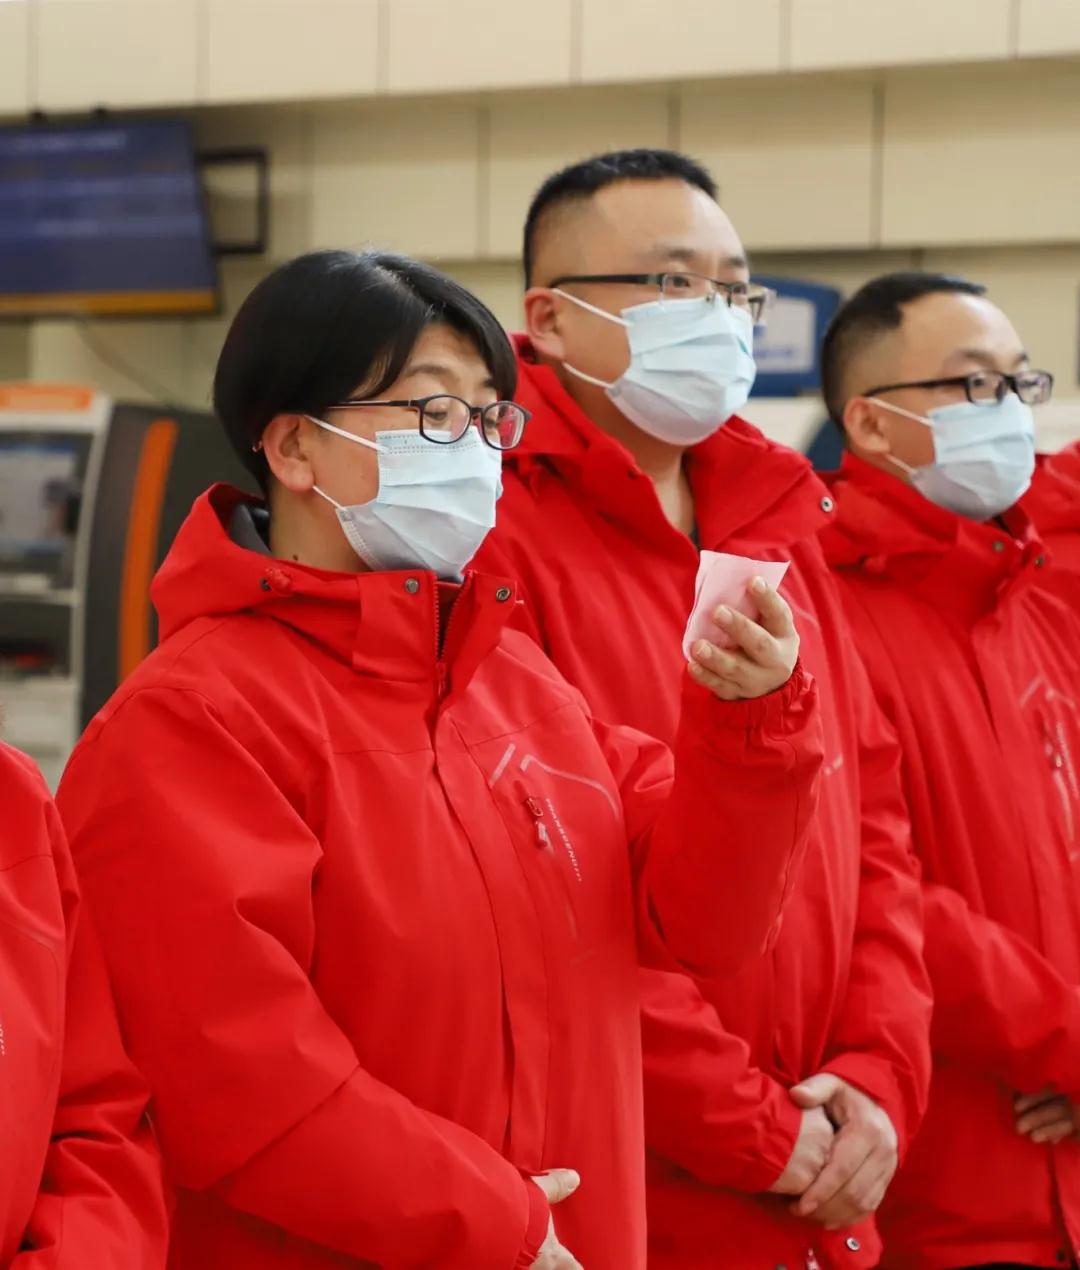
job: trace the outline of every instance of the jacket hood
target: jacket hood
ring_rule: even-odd
[[[199,618],[220,618],[239,613],[257,613],[281,623],[361,673],[401,681],[424,681],[446,673],[454,691],[464,689],[477,667],[500,639],[502,631],[513,621],[519,603],[513,581],[499,576],[468,571],[464,584],[441,582],[433,572],[420,569],[346,573],[326,571],[284,560],[238,545],[230,534],[237,511],[259,503],[231,486],[217,485],[198,499],[154,582],[151,594],[159,615],[161,637],[166,640]]]
[[[222,616],[279,604],[282,597],[301,594],[330,601],[356,600],[358,592],[358,575],[335,573],[283,562],[240,546],[231,538],[230,525],[238,508],[260,506],[257,500],[230,486],[217,484],[197,499],[152,584],[151,595],[158,614],[161,639],[167,638],[199,618]]]
[[[1014,581],[1044,567],[1047,556],[1030,520],[1019,504],[991,522],[979,523],[934,505],[912,486],[848,453],[839,471],[828,477],[837,508],[834,520],[820,536],[830,566],[919,587],[948,606],[962,608],[974,614],[993,604]]]

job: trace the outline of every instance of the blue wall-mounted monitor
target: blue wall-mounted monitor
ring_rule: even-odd
[[[201,185],[190,130],[183,120],[103,121],[78,126],[33,125],[0,129],[0,317],[206,315],[218,310],[218,280]]]
[[[754,280],[776,289],[779,298],[768,312],[767,324],[755,330],[754,347],[757,375],[753,395],[757,397],[775,397],[794,396],[817,390],[820,386],[820,350],[826,327],[839,306],[841,294],[837,289],[804,281],[778,277],[764,277],[754,274]]]

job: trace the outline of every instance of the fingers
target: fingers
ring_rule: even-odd
[[[755,578],[750,584],[748,590],[758,608],[760,625],[771,635],[778,639],[785,639],[795,635],[796,630],[791,609],[783,597],[760,578]]]
[[[1058,1100],[1060,1096],[1052,1086],[1046,1086],[1040,1090],[1030,1095],[1019,1095],[1014,1098],[1014,1108],[1018,1116],[1042,1104]]]
[[[770,1188],[773,1193],[797,1196],[802,1195],[811,1185],[823,1169],[828,1159],[834,1136],[833,1128],[824,1111],[819,1106],[802,1111],[799,1134],[786,1167],[783,1172]]]
[[[1069,1137],[1077,1129],[1073,1105],[1066,1098],[1058,1096],[1033,1107],[1017,1117],[1016,1129],[1019,1134],[1030,1137],[1036,1144],[1057,1144]]]
[[[692,649],[693,659],[688,664],[689,672],[696,682],[707,688],[722,700],[732,701],[741,699],[745,694],[741,687],[732,679],[709,668],[714,665],[720,666],[724,664],[718,655],[725,656],[721,651],[705,641],[701,641]]]
[[[1071,1120],[1069,1121],[1060,1120],[1051,1126],[1037,1131],[1030,1135],[1033,1142],[1039,1145],[1057,1145],[1066,1140],[1075,1131],[1075,1127]]]
[[[839,1131],[835,1139],[828,1163],[814,1182],[795,1205],[793,1210],[799,1217],[809,1217],[831,1200],[844,1188],[867,1162],[872,1153],[872,1145],[862,1133],[851,1129]]]
[[[584,1270],[580,1264],[569,1251],[560,1245],[542,1265],[542,1270]]]
[[[580,1264],[569,1251],[559,1242],[553,1224],[549,1228],[548,1236],[537,1257],[532,1264],[529,1270],[583,1270]]]
[[[777,639],[762,625],[726,605],[720,605],[714,613],[714,621],[755,664],[765,667],[776,667],[783,664],[783,654]]]
[[[756,679],[760,676],[760,669],[747,659],[743,651],[723,649],[708,641],[700,640],[691,650],[694,661],[719,678],[739,689],[743,696],[756,690]]]
[[[824,1106],[840,1091],[843,1082],[839,1078],[831,1073],[819,1073],[791,1088],[789,1092],[790,1096],[797,1106],[805,1109]]]
[[[895,1163],[876,1154],[872,1154],[847,1185],[827,1203],[820,1206],[813,1217],[827,1229],[832,1230],[852,1226],[864,1220],[877,1210],[884,1197],[895,1170]]]
[[[1017,1132],[1027,1136],[1033,1135],[1037,1131],[1049,1128],[1059,1123],[1064,1123],[1071,1127],[1073,1122],[1071,1105],[1064,1098],[1057,1098],[1032,1108],[1017,1118],[1016,1124]]]
[[[703,639],[693,646],[690,668],[696,681],[708,687],[725,701],[760,696],[772,691],[788,679],[789,669],[783,666],[772,669],[755,664],[743,651],[722,649]]]
[[[580,1186],[580,1177],[575,1170],[567,1169],[555,1169],[544,1174],[533,1176],[532,1180],[545,1194],[550,1204],[557,1204],[568,1198]]]

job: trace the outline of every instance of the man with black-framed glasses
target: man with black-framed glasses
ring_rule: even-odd
[[[767,315],[770,293],[752,281],[746,252],[706,170],[683,154],[633,149],[595,156],[551,176],[535,195],[524,231],[526,333],[518,337],[517,399],[533,413],[520,447],[506,459],[499,522],[479,554],[484,566],[519,578],[536,634],[565,676],[581,689],[596,714],[666,738],[675,735],[681,701],[665,685],[682,663],[682,634],[693,603],[701,548],[790,564],[781,589],[800,618],[800,658],[818,683],[828,748],[818,814],[772,945],[735,978],[699,980],[647,972],[642,976],[650,1270],[871,1270],[881,1255],[873,1215],[922,1112],[929,1075],[929,993],[921,953],[920,900],[897,772],[898,754],[847,637],[840,596],[816,536],[831,514],[831,499],[803,456],[770,441],[740,417],[754,379],[753,331]],[[748,673],[752,639],[729,612],[720,614],[734,645],[718,656],[733,674]],[[644,1213],[613,1213],[613,1222],[643,1227]]]
[[[1080,1249],[1080,917],[1076,871],[1080,853],[1080,615],[1051,593],[1052,558],[1018,504],[1036,467],[1033,410],[1050,398],[1054,378],[1035,367],[1009,320],[976,283],[948,275],[907,271],[871,280],[840,308],[824,341],[823,378],[828,409],[844,433],[848,452],[831,485],[837,511],[822,540],[844,593],[856,648],[900,740],[914,843],[923,867],[927,958],[934,987],[934,1074],[926,1119],[880,1213],[888,1266],[906,1270],[1074,1265]]]

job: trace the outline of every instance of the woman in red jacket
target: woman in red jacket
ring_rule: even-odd
[[[527,416],[513,403],[514,355],[493,316],[469,294],[428,267],[393,255],[323,252],[298,259],[261,282],[237,315],[219,362],[214,401],[235,446],[269,494],[265,505],[220,487],[197,502],[154,586],[164,642],[91,725],[64,778],[60,803],[101,928],[133,1054],[151,1080],[157,1127],[179,1194],[172,1263],[183,1270],[360,1266],[469,1268],[642,1268],[644,1193],[636,955],[716,974],[761,949],[776,921],[813,801],[821,748],[813,685],[795,663],[797,641],[786,606],[771,592],[759,596],[762,623],[734,622],[745,651],[696,648],[675,755],[643,735],[601,724],[516,623],[514,584],[463,570],[493,521],[502,451],[518,441]],[[554,1169],[577,1170],[582,1188],[550,1215],[576,1178],[533,1178]]]
[[[20,1270],[157,1270],[165,1265],[166,1229],[160,1163],[145,1117],[146,1089],[123,1053],[100,953],[84,913],[80,915],[71,861],[59,819],[41,777],[25,757],[0,742],[0,953],[3,969],[3,996],[0,1017],[0,1106],[4,1145],[0,1155],[0,1265]]]

